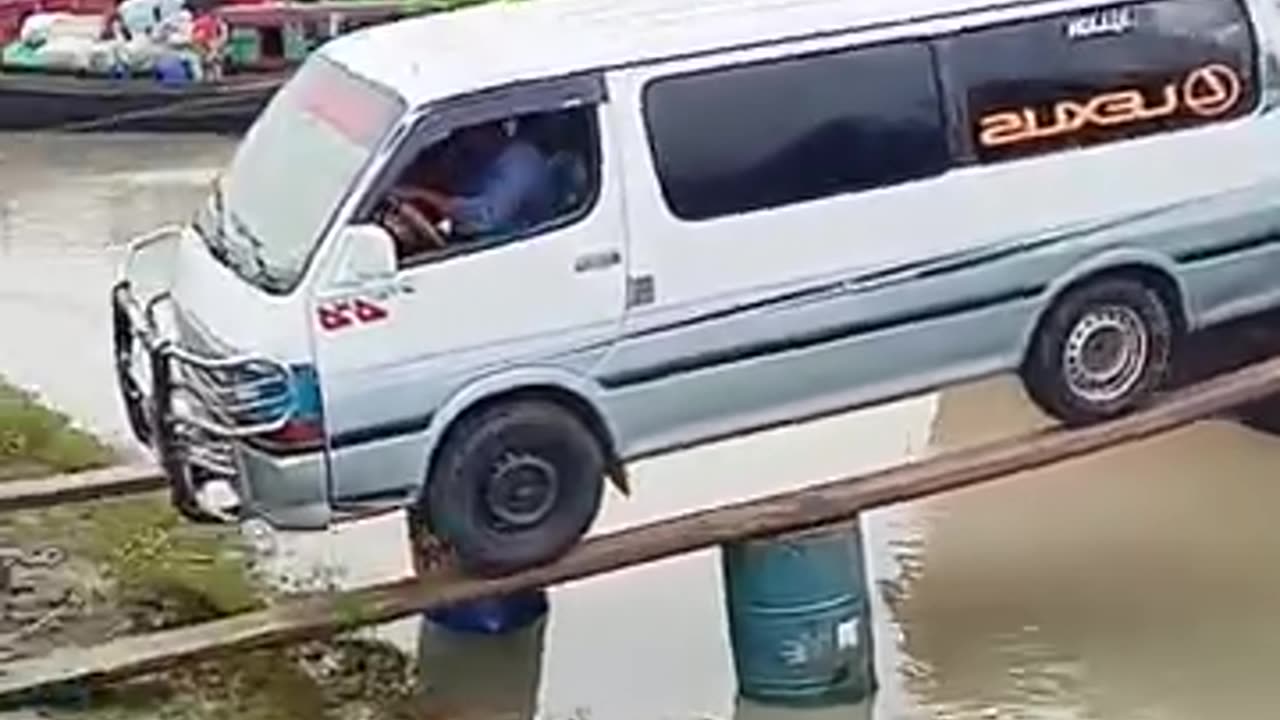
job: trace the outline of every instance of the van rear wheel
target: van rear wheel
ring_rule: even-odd
[[[571,548],[590,528],[601,503],[605,473],[604,454],[594,434],[573,413],[553,403],[539,400],[524,400],[492,405],[462,419],[444,441],[426,488],[424,513],[432,534],[453,550],[463,571],[480,576],[503,575],[554,560]]]
[[[1157,291],[1134,278],[1114,277],[1090,282],[1067,292],[1049,311],[1037,331],[1021,371],[1029,397],[1043,410],[1066,425],[1083,425],[1115,417],[1144,405],[1164,383],[1171,366],[1175,330],[1169,309]]]
[[[1241,412],[1241,422],[1246,426],[1265,433],[1280,435],[1280,396],[1274,396],[1248,406]]]

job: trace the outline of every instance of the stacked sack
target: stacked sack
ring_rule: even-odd
[[[95,15],[81,15],[56,12],[52,13],[35,13],[24,19],[17,41],[5,50],[5,65],[44,69],[57,72],[85,72],[90,70],[92,58],[104,30],[104,19]]]
[[[199,79],[201,64],[193,46],[193,16],[181,0],[123,0],[110,17],[61,13],[35,13],[24,20],[17,40],[4,50],[4,67],[118,77],[146,75],[165,70],[165,75],[172,75],[172,67],[184,68],[185,79]]]

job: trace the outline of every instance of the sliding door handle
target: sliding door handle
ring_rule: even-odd
[[[604,269],[619,264],[621,260],[620,252],[615,249],[601,251],[589,252],[577,257],[574,264],[574,271],[580,273]]]

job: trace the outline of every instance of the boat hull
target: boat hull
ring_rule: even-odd
[[[31,73],[0,74],[0,130],[20,131],[47,130],[71,132],[186,132],[243,134],[284,80],[284,74],[181,86],[165,86],[156,81],[139,79],[121,80],[64,76],[48,76]]]

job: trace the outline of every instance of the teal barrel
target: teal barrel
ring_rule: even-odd
[[[721,554],[731,642],[740,695],[759,702],[804,705],[857,702],[875,691],[870,607],[859,526],[856,522],[775,538],[725,545]]]

